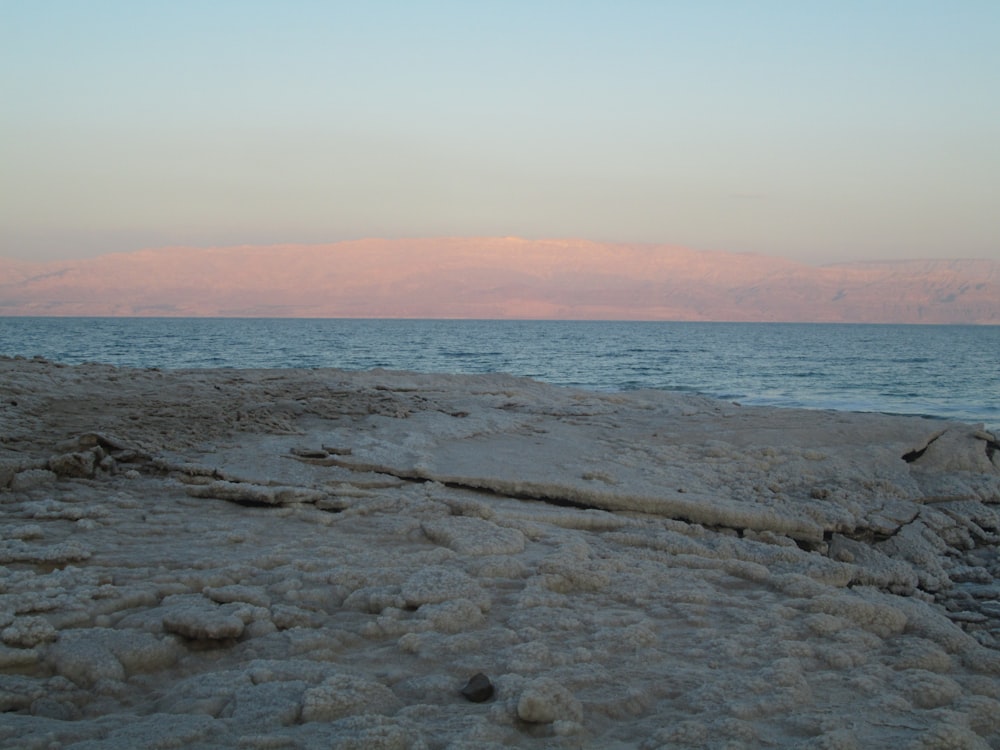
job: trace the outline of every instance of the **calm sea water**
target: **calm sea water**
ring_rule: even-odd
[[[91,361],[142,367],[181,368],[225,367],[240,368],[331,367],[355,370],[381,368],[454,373],[506,372],[552,383],[607,391],[652,388],[698,392],[751,404],[926,415],[985,423],[990,430],[1000,429],[1000,327],[879,325],[525,321],[274,319],[0,318],[0,355],[41,356],[64,363]]]

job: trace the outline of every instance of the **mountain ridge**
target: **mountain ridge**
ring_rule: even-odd
[[[815,266],[768,255],[692,249],[666,244],[604,243],[585,240],[445,237],[416,239],[367,239],[324,244],[248,245],[204,248],[169,247],[108,254],[82,260],[33,262],[0,258],[0,315],[91,316],[538,318],[776,322],[925,323],[1000,324],[1000,261],[982,259],[876,260]]]

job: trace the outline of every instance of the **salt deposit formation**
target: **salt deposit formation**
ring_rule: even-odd
[[[0,359],[0,704],[0,746],[30,748],[457,748],[1000,747],[1000,443],[979,427],[918,418],[758,408],[670,392],[593,393],[508,377],[316,370],[133,370],[93,364],[71,367],[36,359]]]

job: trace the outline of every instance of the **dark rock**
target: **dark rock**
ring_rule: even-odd
[[[478,703],[487,701],[494,695],[494,686],[486,675],[482,673],[476,673],[460,691],[463,696],[469,701]]]

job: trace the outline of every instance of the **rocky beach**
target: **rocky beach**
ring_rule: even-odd
[[[603,393],[556,387],[512,376],[332,370],[160,370],[0,357],[0,746],[30,748],[482,748],[1000,747],[1000,441],[980,426],[917,417],[754,407],[671,391]]]

